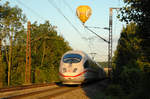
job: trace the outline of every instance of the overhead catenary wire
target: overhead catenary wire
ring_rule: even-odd
[[[110,43],[110,42],[97,34],[97,33],[90,29],[86,26],[83,25],[85,28],[91,32],[104,41],[108,43]]]
[[[81,33],[72,23],[63,13],[57,6],[58,5],[54,5],[56,4],[51,0],[52,1],[48,0],[49,4],[53,6],[65,19],[74,29],[78,34],[82,37]]]
[[[28,6],[19,0],[16,0],[16,2],[20,4],[26,8],[33,13],[42,20],[44,19],[41,15],[34,10],[32,9]]]
[[[71,12],[74,12],[72,8],[68,3],[66,0],[63,0],[63,3],[68,7]]]
[[[109,44],[109,42],[100,36],[95,33],[95,32],[90,29],[86,29],[88,30],[94,34],[96,34],[96,36],[97,36],[106,42],[108,42]],[[63,0],[65,5],[68,7],[71,12],[73,12],[73,10],[68,3],[64,0]],[[109,28],[105,27],[106,28],[94,27],[87,27],[82,24],[84,27],[85,29],[85,27],[88,28],[94,28],[105,29],[109,30]],[[92,41],[87,38],[86,40],[90,41],[89,42],[89,47],[91,53],[92,51],[92,44],[90,47],[91,42]],[[77,17],[77,16],[76,15],[76,17]]]
[[[66,0],[62,0],[63,2],[70,11],[72,14],[73,12],[73,16],[77,19],[79,20],[78,16],[75,14],[74,15],[74,10],[73,9]],[[80,27],[82,28],[82,23],[83,22],[79,21],[81,23]],[[82,37],[83,39],[87,37]]]
[[[72,23],[63,13],[57,6],[58,5],[55,5],[53,1],[48,0],[49,3],[55,8],[56,8],[56,9],[67,21],[80,35],[81,37],[81,33],[79,31]],[[84,27],[85,29],[85,26],[87,30],[88,30],[103,40],[108,43],[110,43],[108,41],[97,34],[93,31],[82,24]],[[70,6],[67,7],[70,8]],[[90,49],[91,51],[91,48]]]
[[[100,28],[102,27],[90,26],[84,26],[90,28],[100,29],[109,30],[109,28],[108,27]]]
[[[49,4],[53,6],[59,13],[61,15],[65,18],[65,19],[74,29],[79,35],[81,38],[82,39],[85,37],[80,34],[82,34],[73,24],[63,13],[60,9],[61,8],[57,8],[59,7],[52,1],[50,3],[50,0],[48,0]]]
[[[91,41],[93,39],[89,38],[84,38],[86,37],[82,38],[86,40],[90,43],[88,44],[89,48],[91,54],[93,51],[92,50],[93,46],[92,48],[93,44]],[[63,1],[63,3],[68,7],[71,12],[73,12],[73,10],[71,6],[64,0]],[[106,28],[94,27],[87,27],[90,28],[94,28],[105,29],[109,30],[109,29],[105,27]],[[75,17],[77,17],[76,14]]]
[[[73,9],[68,3],[66,0],[63,0],[63,3],[68,7],[72,14],[73,13],[74,13]],[[74,16],[78,19],[77,15],[75,13]],[[82,24],[81,20],[80,23]]]

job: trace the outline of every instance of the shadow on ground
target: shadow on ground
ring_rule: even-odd
[[[82,85],[82,89],[83,89],[87,97],[88,95],[89,99],[106,99],[106,97],[104,93],[104,90],[107,88],[109,81],[110,80],[107,79],[103,80],[99,80],[95,82],[87,83]]]

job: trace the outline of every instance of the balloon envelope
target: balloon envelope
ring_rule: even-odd
[[[92,11],[90,7],[86,5],[82,5],[80,6],[76,9],[76,13],[78,17],[81,21],[83,24],[88,20],[92,13]]]

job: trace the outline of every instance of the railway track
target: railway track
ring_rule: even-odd
[[[34,88],[39,87],[50,86],[55,84],[33,84],[31,85],[24,85],[12,87],[0,88],[0,93],[5,92],[18,90],[25,89]]]
[[[81,98],[78,99],[82,99],[82,97],[87,97],[88,96],[84,94],[86,93],[91,94],[94,94],[96,91],[93,93],[90,91],[93,90],[94,90],[98,88],[99,89],[103,89],[106,85],[107,87],[108,81],[109,80],[102,80],[104,81],[99,81],[92,83],[84,84],[80,86],[67,86],[55,84],[47,84],[33,85],[23,86],[19,86],[14,88],[10,88],[0,89],[0,99],[61,99],[63,98],[61,97],[65,97],[62,99],[69,99],[73,98],[71,99],[76,99],[75,97],[77,97],[81,96]],[[73,93],[75,95],[74,97],[74,98],[72,97]],[[86,98],[84,99],[88,99],[90,98]],[[77,93],[79,94],[76,94]]]
[[[46,99],[46,97],[54,97],[54,96],[62,94],[78,88],[80,87],[71,87],[61,86],[54,84],[41,84],[39,85],[34,85],[22,86],[14,87],[10,88],[0,89],[0,99]]]

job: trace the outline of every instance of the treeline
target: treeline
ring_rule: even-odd
[[[98,62],[103,68],[107,68],[108,66],[108,62],[104,62],[106,61],[102,62]]]
[[[15,7],[11,7],[8,2],[4,3],[6,4],[0,5],[0,58],[0,87],[4,87],[8,85],[8,80],[10,80],[9,84],[10,86],[23,85],[25,82],[25,75],[26,55],[26,48],[27,30],[25,24],[27,21],[25,14],[23,14],[21,9],[16,6]],[[49,21],[45,21],[45,23],[40,23],[39,25],[36,21],[32,24],[31,25],[31,83],[47,83],[59,80],[58,75],[58,68],[60,59],[63,53],[71,49],[71,48],[68,43],[69,42],[66,42],[62,36],[58,35],[57,31],[56,30],[56,26],[51,25]]]
[[[105,92],[108,97],[108,98],[115,99],[150,99],[150,94],[149,96],[150,88],[150,27],[150,10],[149,6],[150,2],[149,0],[124,0],[125,4],[126,4],[125,7],[121,8],[120,12],[122,12],[117,16],[122,20],[120,21],[125,21],[127,24],[122,30],[119,41],[118,42],[117,49],[113,58],[113,64],[112,81],[110,85],[108,87]]]

